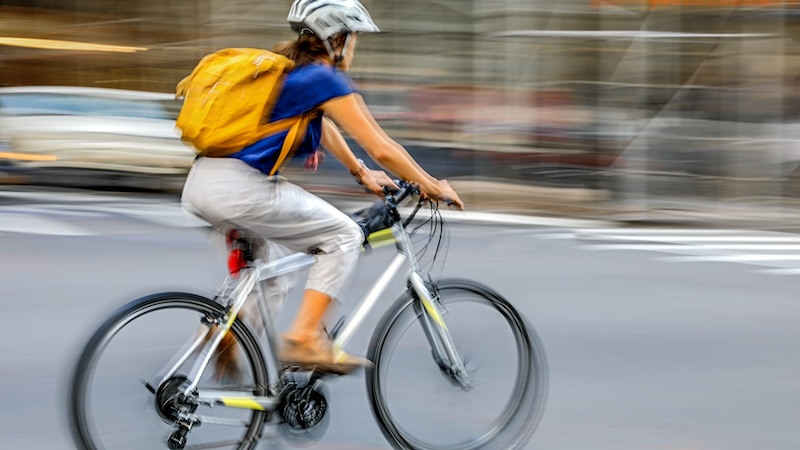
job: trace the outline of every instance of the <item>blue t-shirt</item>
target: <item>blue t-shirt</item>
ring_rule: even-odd
[[[281,92],[270,117],[271,122],[309,112],[329,100],[356,92],[354,84],[345,73],[332,66],[320,63],[304,65],[296,68],[286,76]],[[288,130],[265,138],[230,156],[241,160],[267,174],[271,171],[279,154]],[[309,121],[308,129],[304,140],[293,156],[307,156],[319,148],[322,129],[322,114]]]

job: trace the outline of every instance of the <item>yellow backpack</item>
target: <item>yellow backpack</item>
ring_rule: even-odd
[[[274,175],[289,154],[293,152],[305,137],[309,118],[308,114],[282,119],[268,124],[272,108],[279,95],[285,74],[294,68],[294,62],[286,57],[263,49],[245,48],[227,48],[205,56],[188,76],[177,84],[176,95],[183,98],[183,104],[175,125],[181,132],[183,140],[192,144],[199,155],[214,157],[228,156],[259,140],[282,131],[289,130],[276,163],[269,175]]]

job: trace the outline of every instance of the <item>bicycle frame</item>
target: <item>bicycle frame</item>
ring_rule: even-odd
[[[261,281],[306,268],[315,262],[314,256],[298,253],[267,263],[261,261],[240,271],[238,277],[228,276],[217,297],[230,300],[230,306],[225,317],[215,322],[209,337],[200,334],[168,366],[161,379],[160,385],[175,375],[180,367],[200,348],[200,353],[187,377],[188,381],[183,391],[186,396],[194,396],[199,403],[255,410],[271,411],[277,408],[276,382],[280,379],[282,365],[278,357],[278,339],[261,286]],[[334,339],[334,352],[337,357],[344,354],[343,348],[355,334],[402,267],[408,264],[409,270],[407,275],[408,285],[419,305],[421,324],[432,349],[436,363],[454,379],[465,391],[471,387],[472,383],[461,358],[457,352],[442,315],[441,305],[422,278],[409,234],[402,221],[397,221],[392,227],[370,234],[367,240],[370,247],[375,248],[395,244],[398,252],[383,273],[373,284],[353,311],[352,315]],[[197,389],[200,378],[210,362],[214,351],[230,328],[254,289],[258,292],[259,309],[270,351],[266,356],[273,376],[269,378],[272,384],[266,396],[256,396],[244,391],[215,390]],[[224,424],[229,420],[203,417],[202,422]]]

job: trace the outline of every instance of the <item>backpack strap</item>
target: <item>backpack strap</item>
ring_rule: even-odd
[[[260,126],[255,136],[255,142],[269,136],[288,130],[287,136],[285,138],[282,147],[275,164],[268,175],[273,176],[283,164],[288,156],[296,150],[305,137],[309,122],[314,112],[282,119],[266,124]],[[216,156],[227,156],[240,150],[235,150],[223,153],[217,152]]]
[[[264,138],[293,128],[297,126],[301,119],[302,115],[282,119],[266,124],[260,125],[254,136],[254,143]],[[242,147],[234,148],[222,148],[210,147],[204,150],[198,150],[199,155],[209,157],[226,157],[234,154],[240,151]],[[287,141],[293,143],[287,139],[283,142],[285,147]],[[308,120],[305,120],[305,126],[307,127]],[[305,136],[305,127],[302,132]],[[283,148],[281,153],[283,155]]]
[[[281,150],[275,163],[269,174],[271,176],[275,174],[283,164],[287,157],[297,149],[305,137],[310,119],[311,114],[308,113],[297,116],[279,120],[275,122],[268,124],[260,129],[258,134],[260,138],[282,131],[288,127],[288,132],[284,140]]]

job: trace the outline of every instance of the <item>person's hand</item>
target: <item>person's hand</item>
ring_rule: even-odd
[[[371,192],[382,198],[385,196],[383,187],[389,187],[393,189],[399,189],[399,188],[392,179],[383,170],[377,170],[365,169],[359,173],[359,175],[356,180]]]
[[[447,202],[449,206],[454,206],[461,210],[464,210],[464,205],[455,191],[447,180],[437,180],[438,186],[438,192],[428,192],[423,190],[422,193],[423,197],[434,200]]]
[[[391,177],[385,172],[381,170],[368,170],[374,178],[377,183],[382,187],[388,187],[395,191],[400,188]]]
[[[319,165],[322,164],[325,159],[325,153],[319,150],[317,150],[306,158],[305,165],[306,170],[316,172]]]

